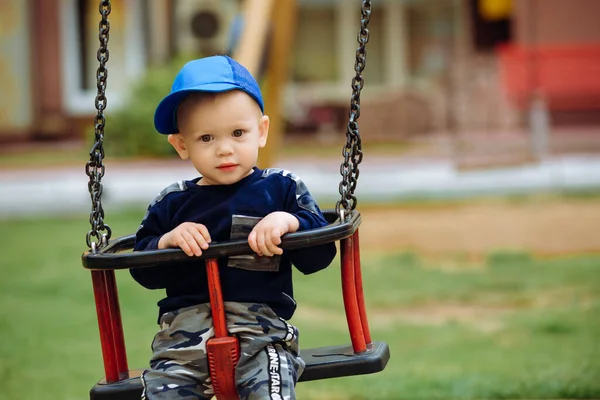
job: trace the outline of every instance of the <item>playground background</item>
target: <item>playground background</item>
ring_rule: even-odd
[[[600,163],[600,37],[597,0],[388,0],[374,2],[360,121],[364,155],[357,191],[363,222],[360,229],[366,299],[374,338],[390,344],[392,359],[380,374],[299,384],[298,396],[301,400],[450,398],[513,399],[600,399]],[[90,200],[83,166],[89,158],[95,109],[98,32],[98,3],[90,0],[0,0],[0,339],[0,400],[32,399],[71,400],[88,398],[88,390],[104,375],[90,275],[80,264],[89,225]],[[338,195],[339,174],[360,16],[359,2],[340,0],[171,0],[113,2],[112,9],[103,203],[114,237],[135,231],[151,198],[172,180],[190,177],[195,171],[179,162],[152,124],[152,113],[184,59],[223,51],[243,2],[256,30],[244,34],[235,54],[261,79],[274,128],[262,160],[265,165],[290,169],[302,177],[324,208],[333,207]],[[299,309],[293,320],[300,328],[303,348],[350,342],[343,313],[337,262],[317,275],[295,277]],[[117,273],[130,368],[144,368],[148,361],[161,291],[145,291],[123,271]],[[198,32],[197,17],[223,21],[213,32]]]

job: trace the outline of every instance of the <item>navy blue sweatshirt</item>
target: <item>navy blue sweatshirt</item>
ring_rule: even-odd
[[[137,232],[134,251],[151,250],[157,249],[161,236],[184,222],[194,222],[204,224],[210,233],[212,242],[220,242],[247,237],[256,223],[270,212],[285,211],[295,216],[299,222],[299,231],[323,227],[327,222],[304,184],[290,172],[278,169],[261,170],[255,167],[253,173],[233,185],[198,185],[199,178],[189,181],[180,181],[164,189],[151,204]],[[333,242],[325,245],[285,252],[280,256],[267,257],[243,256],[219,259],[219,265],[224,301],[266,303],[282,318],[291,319],[297,305],[293,297],[292,275],[291,264],[306,275],[328,267],[337,252]],[[166,289],[166,297],[158,302],[159,315],[184,307],[209,302],[206,268],[203,259],[196,263],[134,269],[130,270],[132,277],[147,289]]]

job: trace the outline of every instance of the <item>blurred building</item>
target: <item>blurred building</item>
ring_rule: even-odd
[[[535,96],[541,96],[545,101],[555,123],[569,123],[574,124],[589,123],[600,124],[600,26],[597,21],[597,17],[600,13],[600,2],[593,0],[576,0],[572,1],[550,0],[513,1],[511,41],[496,49],[502,88],[511,104],[519,109],[527,108]]]
[[[579,112],[572,122],[599,109],[600,28],[595,18],[600,14],[600,2],[592,0],[383,0],[374,2],[363,97],[361,121],[375,137],[389,138],[450,129],[509,129],[521,123],[521,113],[533,91],[546,95],[551,109]],[[98,44],[98,2],[94,0],[1,0],[0,5],[0,141],[77,137],[93,118]],[[151,65],[165,62],[179,54],[207,54],[225,52],[231,45],[231,26],[239,9],[238,0],[114,0],[112,4],[108,96],[108,107],[116,108],[125,103],[132,83]],[[350,97],[361,2],[346,0],[298,0],[297,29],[293,54],[291,80],[286,89],[285,116],[289,132],[327,132],[339,130],[345,120]],[[564,58],[577,61],[565,64]]]
[[[79,121],[85,121],[89,127],[95,112],[94,101],[96,93],[96,53],[98,46],[98,1],[86,0],[2,0],[0,4],[0,141],[17,141],[39,139],[71,138],[83,134]],[[110,43],[108,106],[115,107],[124,99],[131,82],[143,73],[148,63],[146,39],[147,35],[146,22],[147,10],[142,0],[112,1]]]

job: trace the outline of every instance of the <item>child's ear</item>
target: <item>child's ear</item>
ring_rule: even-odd
[[[185,160],[189,158],[189,155],[184,142],[183,137],[181,134],[169,134],[168,137],[168,141],[175,149],[179,155],[181,159]]]
[[[267,141],[270,122],[269,117],[265,115],[264,115],[260,118],[258,127],[259,131],[259,148],[264,148],[267,142]]]

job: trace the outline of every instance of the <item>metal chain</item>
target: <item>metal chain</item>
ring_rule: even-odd
[[[99,39],[100,45],[96,55],[99,65],[96,74],[98,94],[95,99],[95,106],[97,110],[97,114],[94,119],[95,133],[95,142],[90,152],[90,159],[86,165],[86,173],[89,178],[88,189],[91,197],[92,207],[89,220],[92,227],[86,235],[87,246],[94,252],[107,244],[111,234],[110,226],[104,224],[104,212],[101,201],[103,188],[101,180],[105,173],[105,167],[103,163],[104,155],[103,141],[104,137],[105,118],[104,113],[107,104],[106,91],[108,71],[106,65],[109,58],[108,46],[110,26],[108,19],[111,9],[111,4],[109,0],[103,0],[98,3],[101,20],[99,24]],[[92,241],[92,237],[96,237],[96,241]]]
[[[351,211],[355,209],[358,200],[354,194],[357,184],[359,173],[358,165],[362,160],[363,156],[358,121],[360,114],[360,94],[364,84],[362,73],[366,65],[366,45],[369,39],[369,33],[368,26],[370,19],[372,8],[371,0],[363,0],[361,11],[361,24],[357,38],[359,45],[356,51],[356,57],[354,69],[356,74],[352,81],[352,92],[349,115],[349,120],[346,133],[346,143],[342,150],[342,154],[344,159],[340,167],[340,172],[342,176],[342,180],[339,186],[339,191],[341,198],[336,205],[336,210],[342,221],[349,215]]]

